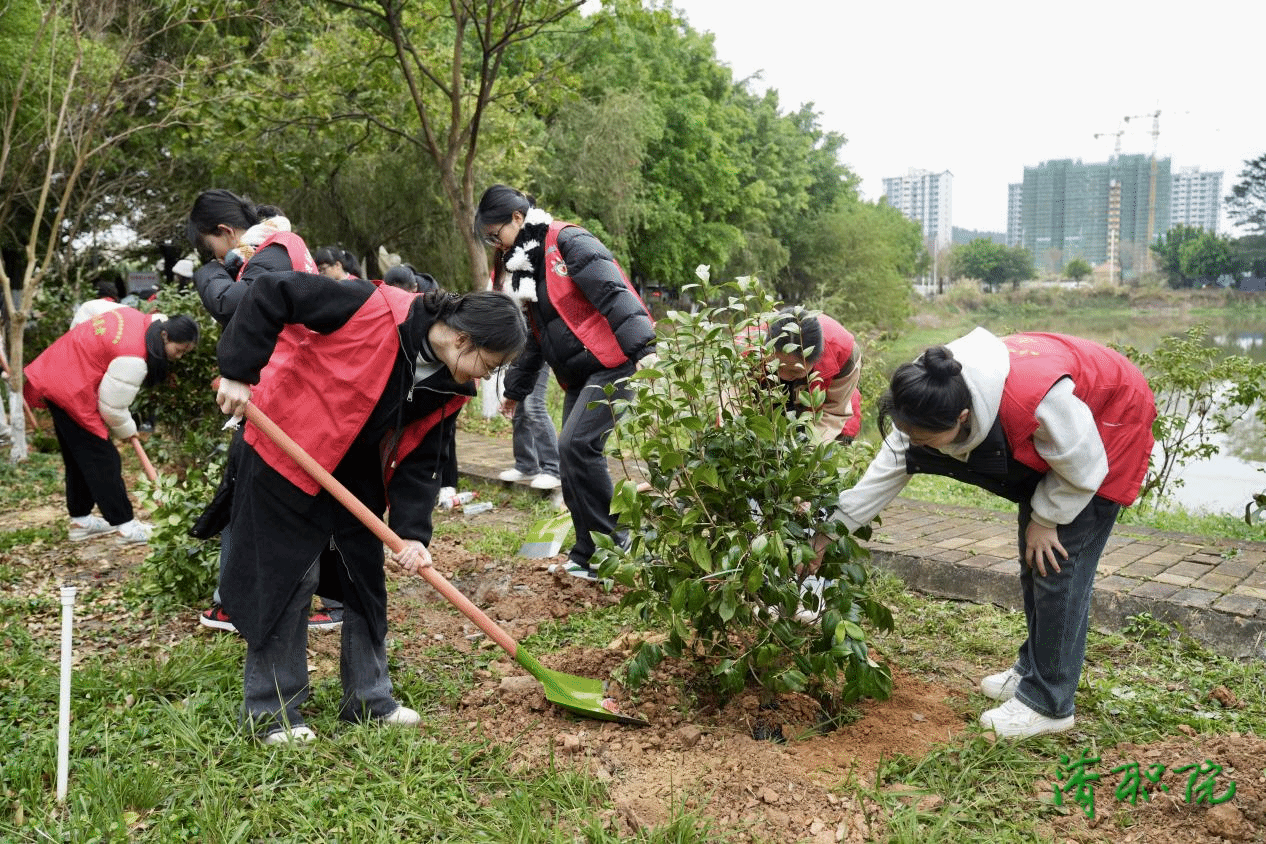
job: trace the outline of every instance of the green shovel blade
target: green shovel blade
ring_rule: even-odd
[[[523,648],[518,647],[515,660],[543,685],[547,700],[576,714],[586,717],[642,726],[650,724],[645,719],[620,713],[615,702],[607,693],[604,681],[571,675],[545,668]]]
[[[572,527],[571,514],[566,512],[539,520],[533,525],[519,551],[519,556],[538,559],[552,557],[559,553]]]

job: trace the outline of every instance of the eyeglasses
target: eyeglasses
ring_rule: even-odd
[[[486,244],[490,246],[501,246],[500,239],[501,232],[510,221],[507,221],[500,225],[494,233],[486,233],[483,235],[483,239]]]

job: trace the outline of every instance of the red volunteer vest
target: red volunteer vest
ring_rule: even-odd
[[[294,232],[284,231],[278,231],[266,238],[254,251],[257,253],[268,246],[276,244],[284,247],[288,255],[293,270],[303,272],[315,274],[319,272],[315,262],[302,238]],[[249,262],[244,262],[237,275],[239,281]]]
[[[112,361],[120,357],[146,358],[145,333],[152,321],[152,316],[121,306],[80,323],[54,342],[24,369],[24,396],[31,406],[44,407],[49,400],[62,409],[81,427],[97,436],[108,439],[110,435],[98,409],[98,395],[101,381]]]
[[[826,391],[852,355],[855,347],[855,337],[831,317],[822,314],[817,317],[823,333],[823,355],[811,368],[810,372],[817,373],[819,380],[814,386]],[[861,429],[861,399],[859,390],[854,389],[850,398],[852,415],[841,430],[842,434],[855,438]],[[739,336],[740,342],[753,343],[763,343],[768,335],[768,324],[743,329]]]
[[[823,355],[811,368],[821,377],[822,389],[828,389],[853,354],[855,346],[855,337],[835,320],[824,314],[816,316],[823,333]],[[842,434],[856,438],[861,426],[860,405],[860,392],[854,388],[850,400],[853,414],[842,429]]]
[[[277,232],[265,239],[256,250],[256,253],[270,245],[280,245],[286,250],[292,270],[314,274],[319,273],[311,254],[302,238],[293,232],[282,231]],[[261,383],[265,382],[273,370],[288,359],[298,345],[309,332],[305,327],[298,325],[288,325],[283,329],[269,363],[261,374]],[[237,280],[242,278],[249,260],[238,269]]]
[[[550,301],[569,329],[599,361],[606,369],[615,368],[627,362],[628,358],[621,348],[605,316],[600,313],[571,279],[557,244],[558,236],[562,229],[576,225],[555,220],[549,227],[544,250],[545,284]],[[627,288],[645,308],[644,304],[617,261],[616,265]]]
[[[256,389],[251,400],[267,414],[325,469],[333,473],[384,391],[399,347],[397,327],[405,321],[415,295],[381,283],[376,291],[345,325],[327,335],[310,332],[287,359],[270,371],[270,378]],[[244,438],[268,464],[306,493],[316,495],[319,484],[255,427],[248,424]],[[400,458],[419,443],[422,437],[455,403],[449,400],[444,409],[409,425],[396,452]],[[469,398],[461,395],[455,406],[459,407]]]
[[[1002,338],[1010,353],[1010,369],[1004,387],[998,415],[1015,460],[1042,473],[1050,467],[1038,454],[1031,438],[1037,427],[1036,408],[1053,385],[1065,376],[1074,382],[1074,395],[1090,408],[1107,454],[1109,470],[1097,494],[1127,507],[1137,498],[1146,472],[1153,445],[1152,424],[1156,416],[1154,396],[1142,372],[1123,355],[1094,342],[1070,336],[1045,333],[1021,333]]]

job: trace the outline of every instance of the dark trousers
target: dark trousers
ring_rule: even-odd
[[[617,520],[610,510],[614,490],[605,454],[606,439],[616,424],[611,401],[629,398],[626,379],[635,371],[635,365],[631,362],[617,368],[599,371],[588,378],[583,385],[568,387],[564,397],[562,429],[559,433],[559,464],[563,498],[571,514],[576,541],[568,555],[572,562],[587,566],[596,548],[592,535],[596,532],[611,535],[618,543],[622,537],[616,533]],[[615,393],[608,398],[603,388],[610,384],[616,385]]]
[[[278,729],[303,725],[304,720],[299,708],[310,695],[307,654],[309,608],[320,577],[318,562],[314,561],[293,593],[273,631],[259,647],[248,646],[244,666],[244,689],[243,722],[256,734],[263,735]],[[389,677],[385,642],[375,640],[363,615],[349,604],[344,606],[344,621],[341,630],[340,672],[342,699],[339,715],[343,720],[354,721],[383,717],[392,713],[399,705],[392,696],[392,685]]]
[[[65,485],[68,514],[73,518],[89,515],[95,504],[99,509],[103,518],[112,525],[119,525],[134,519],[134,512],[123,481],[120,455],[117,448],[109,438],[101,438],[83,428],[59,407],[50,403],[48,407],[51,414],[65,469]]]
[[[1027,501],[1020,503],[1019,526],[1020,575],[1028,635],[1018,651],[1015,670],[1022,676],[1014,695],[1034,711],[1052,718],[1062,718],[1074,714],[1074,697],[1084,662],[1089,614],[1097,565],[1119,514],[1120,505],[1096,495],[1071,524],[1058,526],[1058,539],[1069,555],[1067,560],[1059,559],[1060,573],[1054,573],[1047,564],[1047,576],[1039,576],[1024,563],[1026,529],[1031,519],[1031,505]]]

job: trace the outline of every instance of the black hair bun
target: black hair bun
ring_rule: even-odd
[[[930,376],[939,380],[947,380],[960,374],[962,370],[962,364],[955,359],[952,352],[945,346],[934,346],[927,349],[923,356],[924,367]]]

